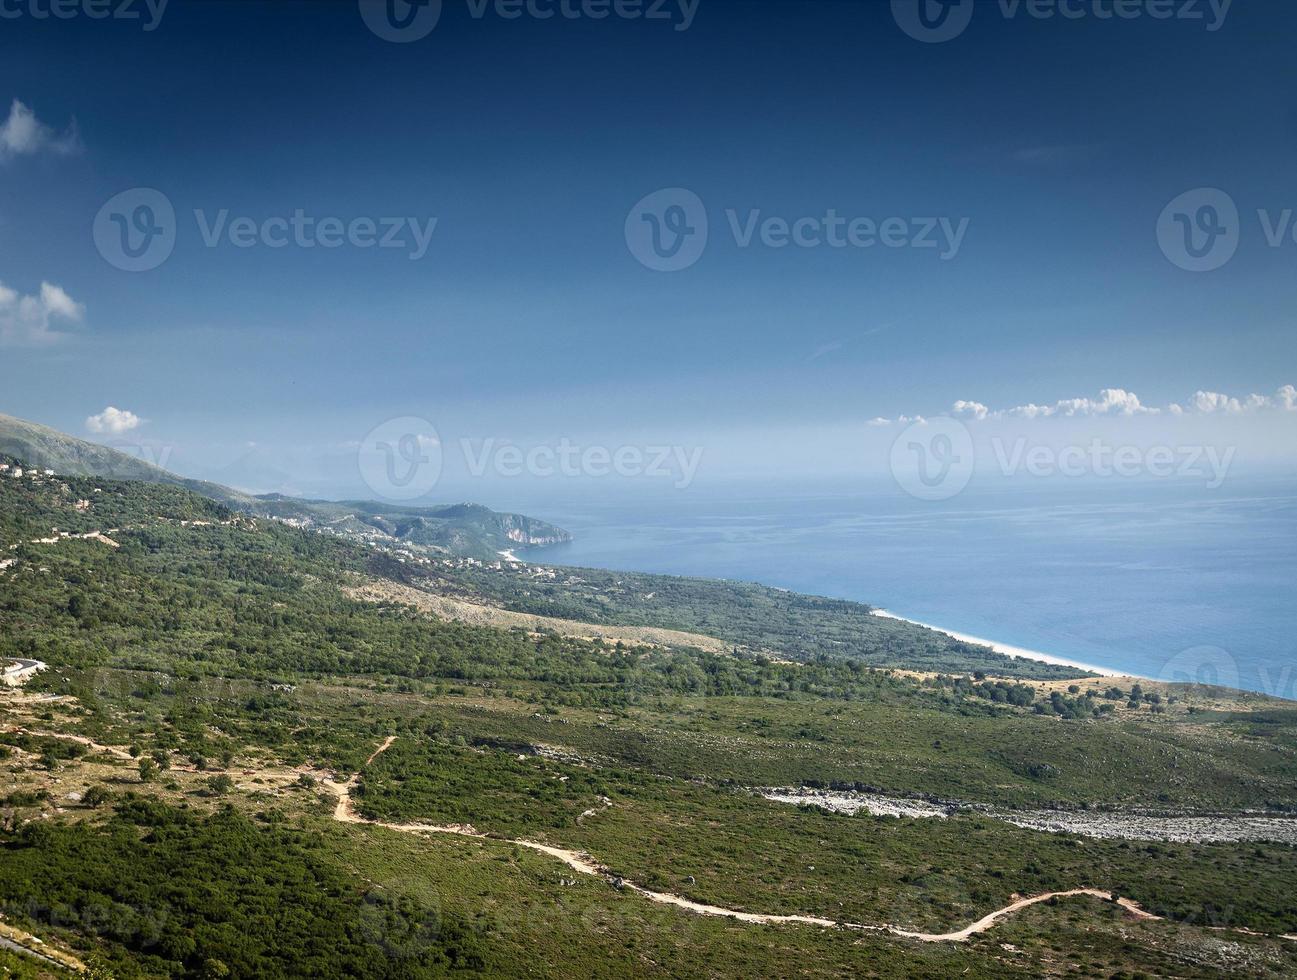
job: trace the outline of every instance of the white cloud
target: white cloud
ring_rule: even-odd
[[[1226,414],[1233,415],[1247,415],[1268,411],[1297,412],[1297,387],[1285,384],[1272,396],[1253,394],[1241,399],[1216,392],[1198,391],[1188,402],[1188,409],[1175,402],[1163,408],[1144,405],[1135,393],[1123,389],[1111,388],[1100,390],[1097,398],[1081,397],[1060,400],[1052,404],[1040,405],[1032,403],[992,411],[983,403],[962,399],[954,402],[949,412],[954,417],[977,421],[1008,418],[1033,419],[1060,417],[1127,417],[1167,413],[1177,417],[1192,413],[1202,415]],[[884,425],[922,420],[922,416],[901,416],[894,420],[879,418],[871,420],[870,425]]]
[[[1297,411],[1297,390],[1291,385],[1285,385],[1279,389],[1274,396],[1265,396],[1253,393],[1242,400],[1216,392],[1200,391],[1196,392],[1191,402],[1195,410],[1202,414],[1248,414],[1271,409],[1283,411]]]
[[[1060,400],[1052,405],[1037,405],[1033,403],[991,413],[990,417],[1012,416],[1032,419],[1043,417],[1061,416],[1066,417],[1116,415],[1127,416],[1141,414],[1156,414],[1160,410],[1142,405],[1138,396],[1123,389],[1103,389],[1095,399],[1085,397]]]
[[[989,410],[986,405],[973,401],[957,400],[952,407],[952,414],[956,417],[968,417],[977,420],[981,420],[987,417]]]
[[[886,426],[894,424],[901,424],[905,425],[914,424],[927,425],[927,419],[921,415],[914,416],[902,415],[894,419],[879,417],[870,420],[868,424],[872,426]]]
[[[75,120],[71,122],[65,132],[59,133],[38,119],[32,110],[19,100],[14,98],[8,118],[0,126],[0,162],[19,155],[32,155],[46,151],[59,155],[69,155],[80,151],[81,144]]]
[[[1138,396],[1123,389],[1102,389],[1098,399],[1080,398],[1061,401],[1055,406],[1055,412],[1066,416],[1085,415],[1131,415],[1151,413],[1157,413],[1158,409],[1148,408],[1142,405]]]
[[[1242,411],[1242,406],[1238,399],[1215,392],[1200,391],[1191,398],[1191,404],[1194,410],[1202,414],[1214,414],[1218,413],[1237,414]]]
[[[74,324],[82,321],[85,310],[83,305],[74,301],[61,287],[43,281],[38,296],[24,296],[0,283],[0,347],[13,346],[44,346],[57,342],[63,335],[53,327],[57,320]]]
[[[122,410],[109,405],[105,410],[86,419],[86,428],[93,433],[118,435],[134,429],[143,424],[144,420],[129,410]]]

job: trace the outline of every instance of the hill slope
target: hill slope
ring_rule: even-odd
[[[427,507],[390,505],[369,501],[338,502],[300,499],[276,494],[257,496],[215,483],[181,477],[150,463],[114,449],[83,440],[33,422],[0,414],[0,453],[37,469],[52,469],[56,474],[179,486],[247,514],[270,517],[350,537],[384,540],[435,552],[477,557],[494,557],[501,549],[536,547],[571,541],[569,532],[543,521],[522,515],[496,512],[476,504],[457,504]]]
[[[1290,705],[1240,693],[1233,706],[1196,687],[1166,684],[1105,697],[1112,679],[993,684],[970,672],[998,655],[955,647],[909,623],[870,633],[862,609],[699,579],[649,582],[531,566],[394,556],[391,548],[251,517],[184,489],[145,481],[0,475],[0,657],[46,662],[23,688],[0,688],[0,901],[9,935],[40,938],[1,952],[56,948],[113,976],[437,977],[468,976],[960,977],[1297,975],[1297,945],[1277,937],[1296,929],[1297,718]],[[737,645],[629,644],[560,625],[445,621],[404,598],[416,589],[595,613],[699,621]],[[926,651],[960,674],[922,677],[868,666],[911,663]],[[840,655],[799,645],[799,634],[819,637]],[[773,646],[768,656],[738,646],[742,638]],[[1159,829],[1184,820],[1209,832]],[[1263,822],[1265,836],[1229,831]]]

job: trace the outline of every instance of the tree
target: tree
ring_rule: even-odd
[[[148,757],[144,757],[139,759],[138,765],[141,782],[151,782],[157,776],[159,769],[157,762],[153,759]]]
[[[207,783],[210,791],[215,795],[224,795],[230,791],[234,786],[234,780],[227,774],[221,773],[208,778]]]
[[[102,805],[110,799],[111,795],[105,786],[96,784],[88,788],[82,797],[82,804],[89,808],[96,808]]]

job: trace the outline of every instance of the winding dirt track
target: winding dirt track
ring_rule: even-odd
[[[42,738],[49,738],[77,743],[93,751],[110,754],[117,758],[129,761],[135,761],[128,751],[118,747],[103,745],[92,740],[87,737],[71,734],[29,731],[21,727],[14,727],[6,731],[12,734],[24,734]]]
[[[602,878],[624,890],[633,892],[651,901],[676,907],[696,914],[729,918],[753,924],[798,924],[881,933],[927,942],[962,942],[993,927],[1003,918],[1028,907],[1054,899],[1087,896],[1115,902],[1134,917],[1145,920],[1162,920],[1130,899],[1116,898],[1108,891],[1085,887],[1020,898],[957,931],[939,934],[910,931],[891,925],[867,925],[811,916],[750,913],[696,902],[675,894],[656,892],[617,877],[588,854],[531,841],[490,838],[469,824],[394,823],[367,819],[357,812],[350,795],[360,776],[358,772],[342,783],[324,777],[322,785],[337,797],[333,819],[346,823],[376,826],[400,832],[422,834],[446,834],[492,840],[530,849],[554,857],[579,873]],[[367,760],[367,765],[394,743],[395,737],[390,735]]]

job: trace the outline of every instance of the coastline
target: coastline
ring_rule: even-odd
[[[957,640],[989,647],[996,652],[1018,659],[1032,660],[1058,666],[1072,667],[1106,677],[1132,677],[1142,680],[1151,680],[1140,675],[1056,656],[1038,651],[1026,649],[963,633],[900,616],[882,609],[874,608],[871,614],[910,623],[943,633]]]

